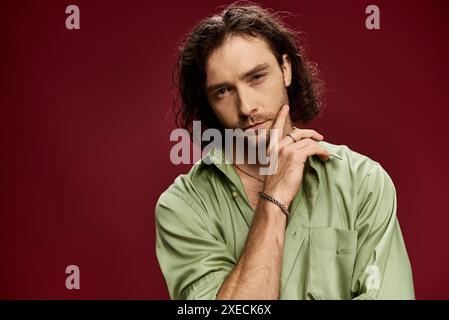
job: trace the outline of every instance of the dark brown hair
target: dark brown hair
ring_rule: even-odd
[[[283,64],[282,55],[287,54],[290,58],[292,70],[292,81],[287,90],[292,121],[306,123],[319,114],[322,106],[321,95],[323,86],[316,65],[307,61],[303,47],[296,40],[296,34],[282,23],[278,15],[256,5],[238,2],[227,7],[219,14],[208,17],[195,26],[181,47],[173,75],[173,82],[178,91],[175,97],[173,106],[177,126],[186,129],[191,133],[193,120],[201,120],[202,130],[209,128],[223,129],[208,102],[205,90],[206,73],[205,66],[206,60],[212,51],[220,46],[228,36],[233,35],[249,36],[262,38],[268,43],[280,66]]]

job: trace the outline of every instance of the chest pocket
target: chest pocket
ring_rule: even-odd
[[[325,227],[311,227],[310,230],[310,288],[312,296],[317,299],[350,299],[351,295],[350,291],[353,271],[355,261],[357,241],[357,231]]]

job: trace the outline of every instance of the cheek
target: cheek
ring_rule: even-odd
[[[231,105],[226,105],[226,103],[223,103],[218,106],[211,107],[220,122],[224,127],[234,127],[235,124],[238,119],[237,116],[236,112],[234,112],[234,107]]]
[[[285,98],[285,88],[282,76],[282,75],[277,75],[273,77],[264,83],[260,88],[263,105],[272,110],[278,110],[284,102]]]

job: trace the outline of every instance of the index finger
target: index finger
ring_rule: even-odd
[[[289,110],[289,106],[288,105],[284,105],[279,111],[273,125],[270,130],[270,141],[267,150],[267,155],[270,155],[273,148],[278,147],[279,143],[283,137],[283,133],[284,127]],[[277,135],[277,141],[274,142],[271,138],[272,136],[273,130],[274,128]]]
[[[286,122],[287,116],[289,112],[289,107],[288,105],[284,105],[279,111],[277,116],[272,127],[272,129],[277,129],[278,131],[278,143],[280,142],[283,137],[283,133],[285,124]]]

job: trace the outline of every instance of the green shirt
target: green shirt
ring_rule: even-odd
[[[281,274],[280,299],[414,299],[412,271],[396,215],[396,191],[391,179],[378,163],[343,146],[319,142],[330,154],[329,160],[323,162],[316,156],[308,157],[300,190],[291,204],[286,230]],[[205,157],[195,164],[187,174],[180,175],[160,197],[155,207],[157,257],[172,299],[214,299],[224,280],[237,263],[245,243],[254,212],[250,205],[239,175],[231,164],[224,164],[224,154],[218,149],[212,149]],[[207,156],[212,164],[204,163]]]

